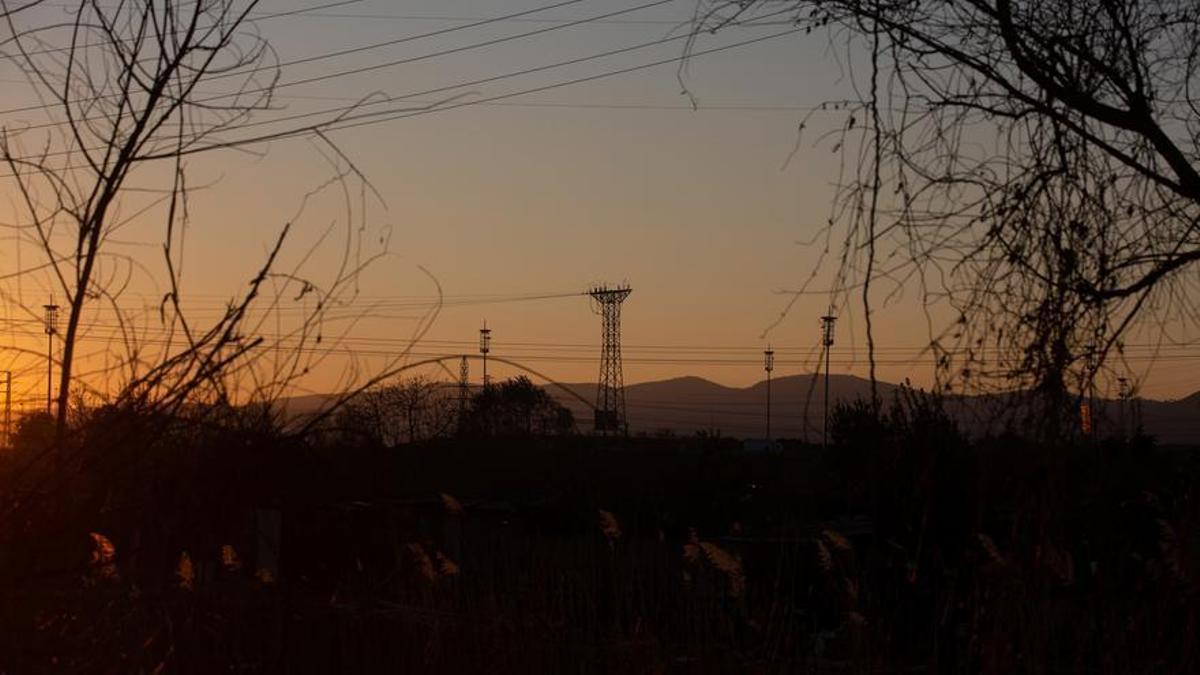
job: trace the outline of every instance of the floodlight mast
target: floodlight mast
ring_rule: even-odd
[[[775,352],[768,344],[768,348],[763,352],[764,356],[764,369],[766,373],[766,440],[769,447],[771,443],[771,375],[774,368],[774,362]]]
[[[822,445],[824,449],[828,444],[829,412],[830,361],[830,352],[834,342],[834,328],[837,318],[831,311],[826,315],[821,317],[822,331],[822,342],[825,359],[824,388],[824,419],[822,433]]]
[[[487,328],[486,320],[484,320],[482,329],[480,329],[479,350],[482,356],[482,382],[485,389],[489,386],[489,378],[487,368],[487,356],[490,351],[491,335],[491,329]]]
[[[52,402],[53,335],[57,332],[58,314],[59,306],[51,299],[50,303],[43,305],[44,311],[44,330],[47,337],[47,379],[46,402],[46,411],[48,415],[53,415]]]

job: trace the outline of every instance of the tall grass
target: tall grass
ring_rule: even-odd
[[[1197,667],[1197,565],[1200,537],[1196,456],[1139,442],[1041,447],[1014,437],[968,442],[935,417],[880,418],[868,425],[844,409],[839,416],[842,431],[868,429],[871,437],[839,432],[829,453],[797,444],[781,455],[745,455],[717,439],[629,440],[614,446],[579,438],[477,441],[375,449],[324,447],[270,433],[178,429],[149,436],[83,435],[79,462],[46,474],[19,472],[15,460],[0,468],[3,495],[33,495],[29,508],[8,504],[0,529],[0,672],[186,672],[191,673],[600,672],[952,672],[1194,672]],[[263,532],[255,514],[264,508],[281,513],[279,568],[266,569]],[[30,475],[50,476],[55,493],[30,489]]]

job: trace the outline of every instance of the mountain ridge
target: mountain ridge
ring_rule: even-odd
[[[691,434],[702,431],[747,438],[763,438],[766,433],[766,379],[742,387],[730,386],[692,375],[625,385],[627,415],[631,432]],[[1139,408],[1144,429],[1165,444],[1200,444],[1200,391],[1175,401],[1136,399],[1128,408],[1114,400],[1095,400],[1093,415],[1100,425],[1113,429],[1132,427],[1133,407]],[[800,374],[771,378],[771,435],[775,437],[819,439],[824,415],[824,375]],[[947,412],[965,428],[976,428],[984,421],[995,421],[989,405],[1005,405],[1002,398],[1008,394],[946,396]],[[589,428],[593,411],[575,397],[593,402],[597,389],[596,382],[542,384],[553,397],[573,412],[581,429]],[[830,402],[871,398],[871,381],[854,375],[830,374]],[[314,394],[285,399],[281,404],[286,416],[298,416],[313,412],[329,402],[333,395]],[[878,393],[886,406],[903,385],[878,381]]]

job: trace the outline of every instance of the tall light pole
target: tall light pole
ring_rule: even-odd
[[[1132,397],[1132,390],[1129,379],[1126,377],[1122,376],[1117,379],[1119,387],[1118,393],[1120,402],[1120,431],[1122,440],[1128,439],[1132,435],[1130,432],[1130,426],[1129,404]]]
[[[1084,436],[1096,437],[1095,392],[1095,378],[1098,368],[1095,344],[1089,344],[1084,347],[1086,351],[1085,362],[1085,379],[1084,384],[1086,388],[1081,394],[1080,412],[1081,418],[1081,430]]]
[[[4,435],[6,447],[11,447],[12,443],[11,416],[12,372],[7,370],[3,372],[5,379],[5,393],[4,416]]]
[[[53,359],[52,355],[53,337],[57,330],[58,314],[59,306],[52,302],[43,306],[44,310],[44,330],[47,337],[47,381],[46,404],[46,411],[48,415],[52,415],[52,371]]]
[[[469,371],[468,358],[465,354],[461,356],[460,364],[458,388],[459,407],[458,414],[458,422],[460,435],[465,431],[466,415],[467,404],[469,399]]]
[[[774,368],[774,352],[768,344],[768,348],[763,352],[764,356],[764,369],[766,373],[766,437],[768,448],[771,448],[771,374]]]
[[[479,350],[482,355],[482,375],[483,385],[486,390],[489,383],[487,368],[487,356],[490,351],[491,333],[491,329],[486,327],[486,319],[480,331]]]
[[[825,358],[824,389],[824,418],[822,438],[822,444],[823,448],[827,447],[828,439],[829,413],[830,354],[830,349],[834,342],[834,326],[837,318],[831,312],[821,318],[822,326],[822,342]]]

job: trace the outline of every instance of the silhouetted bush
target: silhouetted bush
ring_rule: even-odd
[[[11,441],[12,450],[21,453],[44,451],[49,449],[54,440],[55,428],[55,420],[52,415],[42,412],[37,412],[24,415],[17,419]]]
[[[526,376],[519,376],[496,385],[488,385],[471,397],[463,427],[463,433],[478,436],[500,436],[561,435],[572,433],[575,425],[574,418],[570,410],[556,401],[544,388],[534,385]]]
[[[266,408],[216,410],[189,420],[111,408],[85,415],[71,442],[26,473],[3,472],[0,545],[0,669],[12,672],[326,672],[643,672],[679,668],[699,672],[880,672],[1193,671],[1196,637],[1178,628],[1195,619],[1200,512],[1195,493],[1200,466],[1193,453],[1159,449],[1143,440],[1044,446],[1011,435],[968,442],[947,419],[937,398],[906,391],[878,411],[864,402],[835,409],[830,449],[789,442],[784,453],[745,453],[737,441],[720,437],[618,438],[541,434],[519,414],[498,423],[507,436],[442,438],[392,447],[343,445],[330,437],[292,438]],[[278,551],[263,548],[276,521]]]

